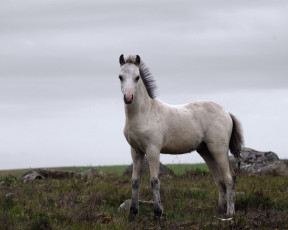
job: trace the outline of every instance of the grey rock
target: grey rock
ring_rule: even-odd
[[[91,178],[95,177],[95,176],[99,175],[99,172],[97,168],[92,168],[88,170],[85,174],[86,177]]]
[[[239,171],[239,159],[240,161],[240,171],[241,173],[245,173],[250,175],[257,174],[266,174],[277,173],[283,175],[287,175],[287,166],[284,161],[280,160],[276,153],[270,151],[266,152],[263,152],[259,151],[249,148],[243,148],[241,153],[241,157],[242,158],[238,159],[233,156],[230,156],[230,160],[232,168],[233,168],[235,172]]]
[[[15,196],[15,193],[9,192],[11,193],[8,193],[4,196],[7,198],[11,198]]]
[[[119,206],[118,211],[126,212],[130,210],[131,203],[131,199],[127,199],[129,200],[126,200]],[[154,206],[154,202],[152,201],[147,201],[139,200],[139,207],[144,208],[146,207],[144,206],[148,207],[152,207]]]
[[[166,175],[174,176],[175,174],[172,170],[167,167],[160,162],[159,175],[159,176]],[[142,170],[142,174],[148,174],[149,176],[149,163],[146,157],[145,156]],[[133,171],[133,164],[131,164],[131,165],[127,167],[123,174],[124,175],[126,175],[131,176]]]
[[[3,189],[7,189],[5,188],[9,187],[9,183],[8,183],[5,181],[1,181],[0,184],[0,190]]]
[[[118,210],[121,211],[125,212],[129,211],[131,204],[131,199],[127,199],[129,200],[125,200],[119,207]]]
[[[48,178],[58,179],[71,178],[82,178],[83,176],[83,174],[82,173],[72,172],[68,172],[59,170],[41,169],[36,169],[27,173],[22,176],[22,181],[23,179],[24,183],[35,180],[43,179]]]
[[[44,176],[43,176],[39,173],[38,172],[33,170],[34,171],[31,171],[27,173],[22,176],[22,179],[24,183],[35,180],[40,179],[44,179]]]

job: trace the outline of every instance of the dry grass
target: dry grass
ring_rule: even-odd
[[[262,177],[258,176],[249,177],[245,176],[239,178],[236,187],[237,192],[242,192],[236,198],[236,214],[231,221],[221,221],[215,218],[217,207],[217,199],[218,195],[214,183],[209,174],[201,169],[188,171],[184,174],[173,177],[163,176],[161,180],[161,191],[164,214],[160,221],[153,221],[153,207],[141,206],[139,214],[134,222],[128,222],[127,213],[118,212],[118,207],[124,201],[130,198],[131,192],[130,178],[115,174],[104,174],[88,180],[76,179],[51,179],[34,181],[30,183],[23,183],[19,177],[1,176],[0,195],[0,229],[288,229],[288,178],[284,176],[274,175]],[[141,200],[152,200],[152,193],[147,176],[142,183],[140,195]]]

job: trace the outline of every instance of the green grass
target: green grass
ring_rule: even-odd
[[[100,174],[114,173],[118,175],[122,175],[124,171],[128,166],[129,165],[117,165],[115,166],[101,166],[95,167],[99,170]]]
[[[208,168],[206,164],[204,163],[202,164],[167,164],[166,166],[174,171],[175,174],[179,175],[183,174],[188,171],[192,170],[205,173],[206,172],[208,172]],[[124,171],[128,166],[129,165],[116,165],[112,166],[95,166],[97,167],[94,167],[98,169],[100,174],[114,173],[118,175],[122,175]],[[80,172],[84,173],[88,171],[91,167],[59,167],[61,168],[56,168],[54,169],[69,171]]]
[[[13,170],[0,170],[0,179],[4,177],[10,176],[17,177],[17,178],[22,176],[24,174],[32,170],[30,169],[17,169]]]
[[[0,229],[114,229],[288,229],[288,176],[273,175],[263,176],[240,176],[237,180],[236,191],[242,194],[236,196],[236,214],[231,221],[223,222],[213,216],[219,216],[216,211],[218,194],[215,184],[203,165],[198,167],[175,165],[167,165],[176,171],[177,176],[161,176],[161,198],[165,213],[160,221],[153,221],[153,206],[140,206],[139,213],[134,222],[129,222],[127,213],[118,211],[119,205],[131,196],[131,182],[130,177],[122,176],[124,166],[99,167],[100,174],[94,178],[78,179],[74,178],[68,179],[51,179],[39,180],[24,184],[18,175],[24,171],[0,171],[0,187]],[[143,178],[140,193],[140,200],[152,200],[152,195],[149,179]],[[90,167],[66,167],[61,169],[83,172],[87,171]]]
[[[207,165],[205,163],[202,163],[198,164],[167,164],[166,166],[169,168],[173,170],[176,175],[180,175],[186,173],[188,171],[195,171],[201,173],[201,172],[206,173],[209,171]]]
[[[95,166],[97,167],[94,167],[98,169],[100,174],[114,173],[120,175],[121,175],[128,166],[126,165],[117,165],[115,166]],[[0,178],[9,176],[20,177],[24,174],[34,169],[30,168],[30,169],[26,169],[4,170],[0,170]],[[48,169],[57,170],[70,171],[82,173],[86,173],[88,170],[92,168],[92,166],[87,166],[79,167],[73,166],[71,167],[58,167],[50,168]]]
[[[121,175],[128,166],[129,165],[116,165],[112,166],[97,166],[92,168],[97,168],[100,174],[114,173],[120,175]],[[52,168],[56,170],[72,171],[81,173],[85,173],[90,169],[93,167],[89,166],[91,167],[85,166],[87,167],[64,167]]]
[[[180,175],[183,174],[188,171],[195,170],[199,172],[208,172],[208,168],[206,164],[202,164],[167,164],[166,166],[171,169],[173,170],[176,175]],[[122,175],[124,171],[128,166],[129,165],[116,165],[112,166],[95,166],[98,170],[100,174],[114,173],[118,175]],[[12,176],[19,177],[25,173],[26,173],[32,170],[33,169],[18,169],[20,170],[14,169],[16,170],[0,170],[0,178],[5,177],[10,175]],[[61,167],[49,168],[52,169],[57,170],[70,171],[82,173],[86,173],[88,170],[92,168],[92,166],[73,166],[71,167]]]

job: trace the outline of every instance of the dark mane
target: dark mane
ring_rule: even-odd
[[[149,69],[141,59],[139,66],[140,74],[140,76],[146,88],[148,94],[152,99],[156,98],[157,94],[156,89],[157,91],[157,87],[156,82]],[[125,63],[129,63],[137,65],[135,56],[134,56],[131,55],[126,58]]]

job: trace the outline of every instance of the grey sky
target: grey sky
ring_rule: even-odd
[[[97,165],[130,163],[129,149],[122,133],[125,118],[122,99],[118,79],[119,66],[118,59],[120,54],[139,54],[153,73],[159,86],[159,99],[169,103],[181,103],[198,100],[211,100],[220,103],[242,121],[247,145],[263,150],[274,150],[283,158],[288,156],[285,145],[288,109],[288,42],[288,1],[181,1],[176,3],[172,1],[88,1],[41,1],[31,0],[29,1],[1,1],[0,13],[0,168],[38,167],[66,165]],[[184,156],[162,156],[163,161],[176,163],[195,162],[202,160],[195,153]]]

